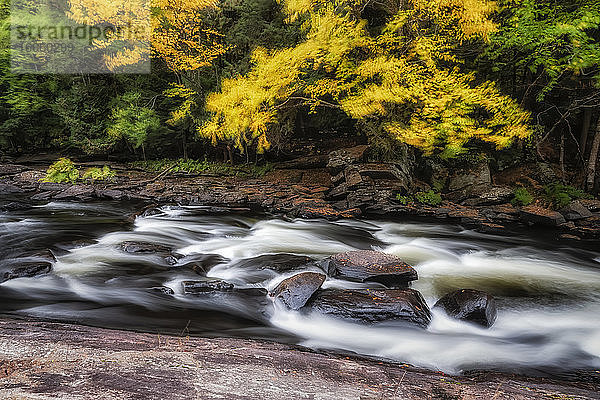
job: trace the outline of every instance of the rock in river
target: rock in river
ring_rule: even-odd
[[[52,263],[44,261],[40,261],[38,262],[31,262],[23,263],[15,267],[10,270],[5,272],[0,278],[0,283],[13,279],[27,277],[32,277],[40,275],[49,273],[52,268]]]
[[[198,294],[214,292],[221,292],[230,291],[234,289],[234,285],[228,282],[220,280],[212,280],[210,281],[186,281],[182,282],[185,295],[186,294]]]
[[[322,274],[311,272],[305,272],[293,276],[282,281],[270,294],[273,297],[291,309],[296,310],[304,306],[311,297],[321,286],[327,277]]]
[[[475,323],[485,327],[489,327],[494,323],[497,313],[495,300],[492,296],[485,292],[472,289],[462,289],[448,294],[440,299],[434,306],[444,309],[447,314],[454,318]]]
[[[428,326],[431,320],[431,314],[428,306],[419,292],[412,289],[374,289],[354,290],[326,289],[316,293],[308,303],[306,309],[312,311],[352,321],[366,323],[375,323],[387,321],[401,321],[411,325],[419,326],[424,328]]]
[[[359,250],[334,255],[326,259],[322,262],[322,266],[327,273],[332,276],[354,281],[363,282],[377,282],[389,287],[401,287],[406,286],[411,281],[418,279],[417,272],[409,265],[405,263],[399,258],[395,256],[371,250]]]
[[[266,289],[262,288],[237,288],[231,283],[221,280],[211,280],[209,281],[186,281],[182,282],[184,293],[187,294],[197,295],[223,293],[233,293],[252,297],[261,296],[266,296],[268,293]]]
[[[121,249],[128,253],[171,253],[171,248],[166,246],[150,243],[142,242],[135,242],[129,241],[121,244]]]
[[[287,271],[299,268],[300,267],[315,260],[309,257],[283,253],[278,254],[268,254],[242,260],[232,265],[236,268],[253,269],[263,270],[267,269],[275,271]]]

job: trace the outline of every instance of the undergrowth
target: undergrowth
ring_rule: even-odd
[[[139,161],[129,164],[133,167],[145,170],[151,172],[161,172],[167,170],[174,173],[197,174],[207,174],[233,176],[254,177],[261,177],[271,170],[272,166],[268,164],[260,166],[252,164],[244,164],[236,165],[188,159],[189,160],[181,159],[174,160],[170,159],[164,159],[160,160]]]

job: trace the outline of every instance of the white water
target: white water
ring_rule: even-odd
[[[59,258],[51,275],[35,278],[23,278],[2,283],[0,287],[46,303],[17,310],[21,314],[81,320],[113,326],[129,318],[132,328],[163,327],[158,320],[171,318],[174,326],[189,318],[200,333],[246,335],[278,339],[279,335],[314,348],[336,349],[385,358],[447,372],[458,372],[476,368],[530,371],[568,371],[600,367],[600,255],[594,252],[546,245],[523,237],[509,238],[484,235],[454,227],[428,224],[348,221],[344,222],[261,220],[197,214],[195,209],[164,208],[162,214],[136,220],[133,230],[116,230],[100,235],[89,245],[71,249]],[[319,259],[335,253],[361,248],[372,248],[399,256],[414,266],[420,277],[413,287],[421,292],[431,307],[445,293],[460,288],[473,288],[487,291],[498,299],[498,319],[490,330],[451,319],[434,309],[432,322],[427,331],[396,326],[366,326],[319,315],[288,311],[271,305],[259,313],[257,304],[243,304],[237,299],[216,302],[183,295],[181,281],[201,278],[190,271],[169,269],[160,255],[126,254],[117,248],[123,241],[140,241],[172,246],[177,253],[188,258],[201,254],[214,254],[228,259],[210,269],[208,276],[227,280],[239,286],[272,288],[280,281],[298,271],[280,273],[269,271],[257,282],[257,272],[235,264],[239,261],[264,254],[293,253]],[[27,230],[45,224],[49,230],[56,221],[46,221],[38,215],[6,220],[0,233],[14,240],[20,229]],[[90,209],[66,207],[59,203],[48,205],[45,210],[71,213],[85,219]],[[164,286],[174,289],[175,295],[167,299],[148,293],[147,287]],[[323,287],[357,288],[365,285],[329,278]],[[134,306],[148,311],[149,315],[142,316],[128,308]],[[232,318],[247,318],[256,323],[232,322]],[[197,314],[208,310],[222,313],[218,318],[211,314]]]

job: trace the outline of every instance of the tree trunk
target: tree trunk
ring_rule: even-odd
[[[590,129],[592,113],[590,109],[585,109],[583,116],[583,123],[581,131],[580,139],[579,144],[580,142],[580,150],[582,155],[585,155],[586,151],[588,135],[589,129]]]
[[[565,166],[564,162],[565,150],[565,141],[564,134],[561,134],[560,153],[560,160],[561,176],[561,180],[564,185],[565,182]]]
[[[598,159],[598,155],[600,148],[600,119],[599,117],[594,135],[588,165],[586,185],[588,191],[592,192],[594,190],[594,186],[596,173],[596,166]]]
[[[233,165],[234,163],[233,156],[233,152],[231,147],[232,146],[228,144],[227,147],[228,156],[229,160],[229,164]]]

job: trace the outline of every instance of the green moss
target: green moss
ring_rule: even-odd
[[[50,166],[47,171],[45,178],[41,180],[42,182],[59,183],[74,183],[79,177],[79,172],[72,161],[67,158],[61,158]]]
[[[525,187],[520,187],[515,189],[513,193],[514,197],[511,203],[516,206],[526,206],[532,203],[534,199],[534,198]]]

